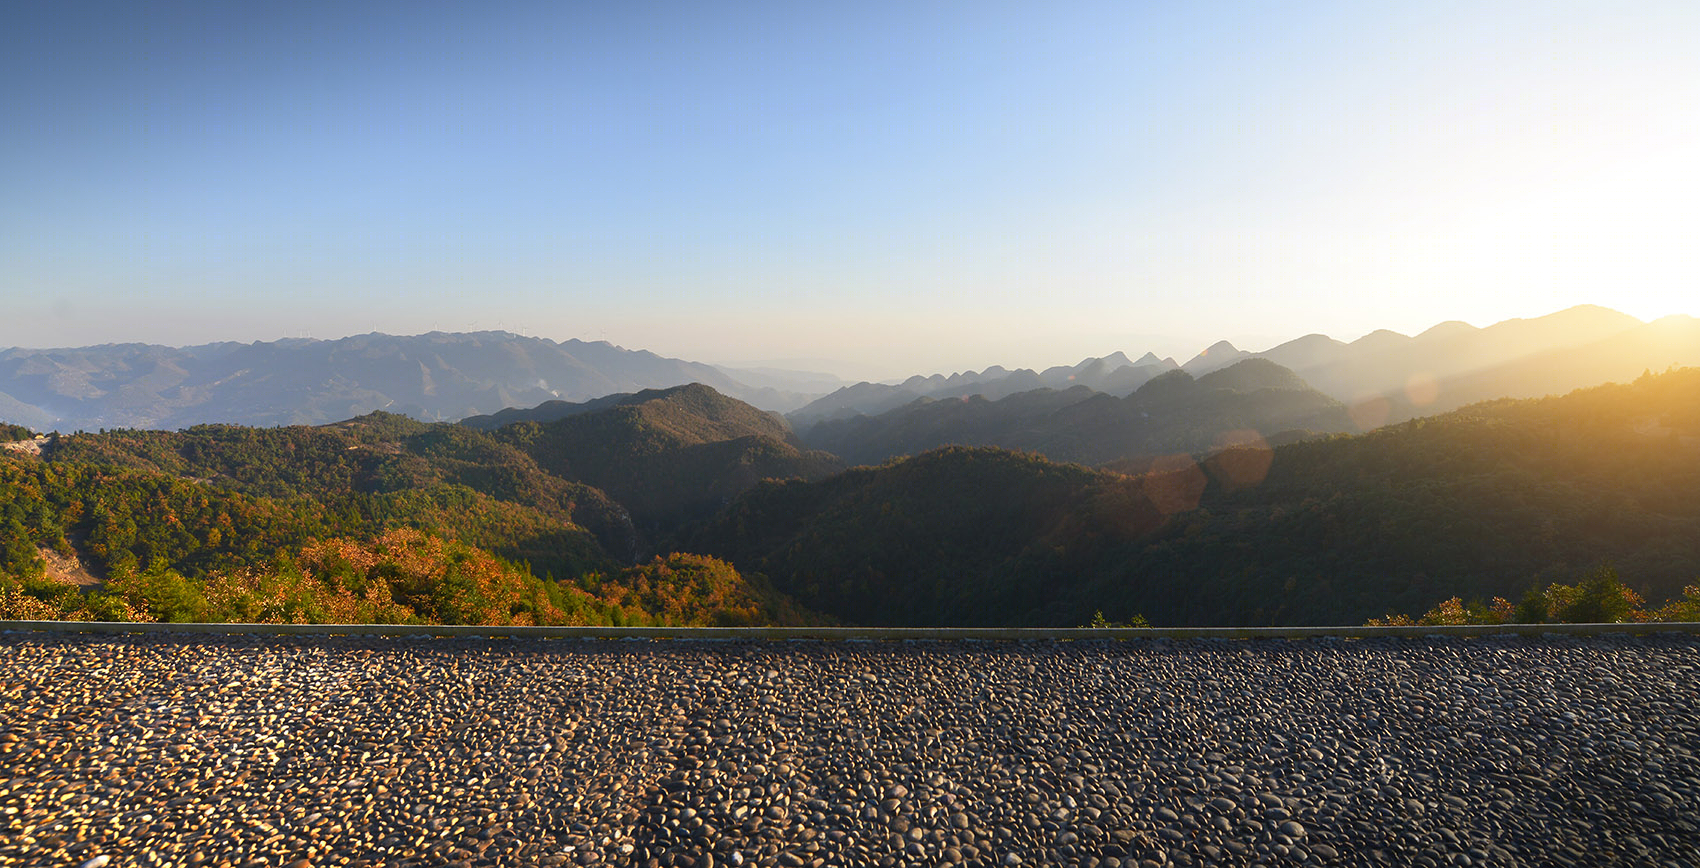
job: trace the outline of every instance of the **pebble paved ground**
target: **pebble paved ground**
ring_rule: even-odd
[[[49,637],[0,633],[0,865],[88,866],[559,865],[1217,865],[1700,865],[1700,637],[1016,643],[708,642]]]

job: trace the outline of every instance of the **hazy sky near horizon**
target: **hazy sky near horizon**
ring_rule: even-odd
[[[290,2],[190,3],[12,3],[0,47],[0,346],[60,346],[122,341],[169,343],[500,329],[553,338],[598,339],[700,361],[833,360],[857,377],[1066,363],[1119,350],[1188,356],[1221,337],[1254,351],[1314,331],[1348,340],[1380,327],[1412,334],[1451,318],[1481,326],[1592,302],[1648,319],[1700,309],[1700,3],[1684,2],[1119,2],[595,3]]]

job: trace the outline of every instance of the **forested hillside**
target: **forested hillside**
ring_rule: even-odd
[[[426,424],[393,414],[378,413],[330,426],[259,429],[234,426],[199,426],[182,432],[128,431],[62,436],[54,440],[43,456],[56,465],[106,465],[158,472],[172,478],[199,482],[209,489],[304,503],[351,519],[341,531],[365,524],[383,528],[408,525],[443,533],[519,561],[530,562],[539,574],[572,575],[614,563],[606,552],[630,552],[638,545],[623,508],[594,488],[544,472],[524,452],[479,433],[447,424]]]
[[[1084,571],[1100,570],[1103,540],[1136,540],[1163,527],[1166,511],[1183,510],[1197,497],[1185,475],[1165,474],[1131,478],[998,449],[951,447],[876,468],[859,468],[821,482],[767,482],[741,497],[692,540],[693,546],[769,576],[779,590],[849,623],[901,625],[1079,624],[1076,588]]]
[[[549,423],[519,422],[496,430],[494,437],[525,452],[540,466],[561,477],[580,480],[610,494],[628,510],[646,540],[666,538],[684,524],[706,518],[728,501],[765,478],[822,478],[842,469],[842,462],[830,454],[801,448],[783,418],[727,397],[701,384],[641,392],[596,411],[570,415]]]
[[[1700,571],[1700,394],[1700,370],[1690,369],[1548,399],[1496,402],[1359,436],[1216,453],[1196,466],[1187,461],[1144,477],[1123,477],[992,452],[948,450],[820,482],[763,485],[742,498],[694,541],[695,548],[760,572],[805,604],[844,618],[885,623],[989,623],[1079,624],[1099,609],[1114,621],[1141,613],[1157,624],[1353,624],[1390,611],[1421,611],[1446,597],[1520,597],[1528,587],[1567,580],[1607,562],[1650,601],[1670,599]]]
[[[626,507],[573,475],[573,467],[619,481],[606,462],[635,462],[631,476],[652,486],[638,491],[666,505],[728,498],[757,481],[758,456],[784,423],[704,388],[648,407],[622,450],[563,458],[560,444],[577,442],[535,422],[500,437],[453,424],[427,424],[383,412],[328,426],[264,429],[206,425],[180,432],[124,431],[56,437],[38,458],[19,455],[0,466],[8,484],[0,490],[0,569],[12,604],[37,614],[142,615],[163,618],[454,620],[539,623],[770,623],[815,618],[718,560],[677,554],[632,565],[660,546],[671,527],[655,523],[641,539]],[[79,598],[72,584],[101,584],[106,591]],[[527,448],[557,461],[556,472],[540,467]],[[658,467],[672,469],[676,485],[645,474]],[[669,516],[684,520],[701,515],[678,507]],[[325,560],[324,551],[366,554]],[[717,500],[701,505],[703,515],[720,505]]]
[[[1098,611],[1115,623],[1145,616],[1154,624],[1346,624],[1458,602],[1523,599],[1527,590],[1568,586],[1608,564],[1654,613],[1700,577],[1700,372],[1687,369],[1541,400],[1496,401],[1355,436],[1339,435],[1271,447],[1251,437],[1222,450],[1170,451],[1106,471],[996,448],[953,447],[840,473],[836,457],[799,448],[782,420],[700,386],[638,394],[550,422],[523,421],[488,432],[379,413],[317,428],[200,427],[177,433],[121,431],[51,438],[39,454],[0,452],[0,598],[9,617],[648,623],[1086,624]],[[1136,393],[1145,408],[1216,406],[1215,415],[1167,417],[1182,438],[1241,423],[1247,396],[1295,394],[1290,372],[1257,360],[1198,377],[1171,372]],[[1558,593],[1548,611],[1574,610]]]

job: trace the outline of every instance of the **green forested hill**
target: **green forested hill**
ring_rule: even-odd
[[[1700,481],[1700,368],[1545,399],[1492,402],[1354,437],[1295,444],[1277,450],[1265,481],[1230,492],[1213,486],[1185,535],[1171,533],[1140,548],[1141,562],[1103,579],[1102,594],[1202,560],[1224,576],[1259,577],[1258,583],[1228,582],[1224,592],[1255,589],[1240,605],[1260,620],[1315,620],[1310,612],[1336,613],[1347,620],[1384,610],[1419,611],[1445,597],[1517,596],[1530,586],[1573,577],[1608,562],[1651,601],[1671,598],[1700,575],[1700,502],[1691,495]],[[1218,601],[1200,591],[1178,595],[1176,614],[1194,620]]]
[[[607,407],[543,423],[520,422],[495,430],[493,437],[525,452],[541,467],[561,477],[578,480],[608,493],[628,509],[648,540],[667,537],[685,523],[705,518],[738,494],[765,478],[823,478],[843,468],[834,455],[801,448],[783,419],[717,393],[704,385],[689,386],[640,392]]]
[[[842,467],[833,456],[800,449],[782,419],[699,385],[636,393],[600,408],[547,423],[521,422],[488,432],[448,423],[423,423],[395,414],[377,413],[326,426],[259,429],[225,425],[199,426],[182,432],[118,431],[58,437],[45,453],[50,461],[127,467],[157,472],[255,496],[348,502],[341,508],[388,516],[395,501],[414,509],[444,497],[473,504],[461,512],[447,510],[432,522],[461,539],[533,565],[540,574],[572,575],[602,565],[585,559],[595,547],[565,540],[564,533],[589,531],[607,554],[622,562],[660,549],[678,525],[702,518],[763,478],[820,478]]]
[[[603,441],[623,449],[640,452],[733,439],[745,436],[765,436],[784,441],[794,440],[787,422],[781,417],[724,395],[700,383],[669,388],[646,390],[631,394],[618,395],[570,406],[573,412],[561,412],[547,404],[529,411],[506,411],[495,416],[474,418],[467,427],[486,429],[492,428],[485,420],[510,419],[508,423],[494,426],[497,430],[515,423],[528,422],[545,425],[576,419],[592,430],[610,430],[620,436]],[[572,431],[574,425],[562,426]]]
[[[83,570],[158,617],[251,612],[253,606],[219,606],[201,598],[244,577],[315,600],[345,592],[301,579],[300,559],[326,545],[364,552],[404,531],[424,534],[421,542],[383,547],[372,568],[387,572],[423,545],[438,560],[480,565],[467,588],[515,600],[513,617],[607,622],[668,620],[707,623],[795,620],[803,616],[794,605],[717,561],[683,555],[629,567],[640,552],[656,551],[671,522],[697,518],[802,454],[787,442],[747,431],[785,434],[784,422],[699,386],[658,402],[627,420],[590,419],[608,439],[603,450],[572,453],[573,435],[535,424],[499,434],[379,413],[327,426],[260,429],[204,425],[181,432],[117,431],[56,437],[40,457],[13,456],[1,468],[12,477],[0,493],[1,592],[27,582],[34,597],[63,597],[64,585],[51,582],[50,551],[61,572]],[[575,467],[615,482],[650,526],[641,540],[627,506],[572,474]],[[485,604],[444,606],[440,600],[405,617],[495,617]],[[549,458],[573,455],[553,472],[532,458],[530,448]],[[361,610],[368,617],[403,617],[375,602]],[[356,611],[321,601],[293,612]],[[396,575],[449,576],[443,569],[407,568]],[[551,578],[596,604],[567,600]],[[339,567],[319,565],[314,576],[344,576]],[[153,599],[162,594],[192,601],[176,605]],[[542,606],[536,588],[555,589]]]
[[[765,483],[738,499],[692,541],[696,547],[732,561],[742,570],[765,573],[779,590],[848,623],[905,625],[1078,624],[1070,589],[1100,551],[1101,539],[1131,540],[1162,526],[1164,496],[1145,496],[1149,482],[998,449],[951,447],[875,468],[858,468],[820,482]]]
[[[818,482],[762,486],[742,498],[694,540],[696,550],[728,557],[741,569],[759,571],[804,603],[853,622],[1079,624],[1098,609],[1114,620],[1142,613],[1158,624],[1353,624],[1390,611],[1420,611],[1447,597],[1519,596],[1529,587],[1570,578],[1608,562],[1651,601],[1672,598],[1700,574],[1700,370],[1691,369],[1542,400],[1495,402],[1358,436],[1219,453],[1199,465],[1173,464],[1160,474],[1126,478],[981,450],[947,450]]]
[[[722,561],[683,553],[622,569],[582,530],[456,485],[358,498],[256,497],[151,471],[0,456],[0,618],[573,624],[700,624],[798,623],[819,620],[757,579],[747,580]],[[548,563],[576,565],[557,581],[465,541],[504,532],[519,542],[491,549],[517,551],[528,541]],[[63,572],[67,563],[89,570],[99,587],[79,590]]]
[[[571,575],[613,564],[606,552],[630,552],[636,543],[623,510],[594,488],[545,473],[523,452],[480,433],[445,424],[428,424],[391,414],[377,413],[329,426],[260,429],[235,426],[198,426],[182,432],[124,431],[56,437],[44,455],[53,464],[118,466],[154,472],[253,497],[303,501],[336,514],[357,516],[374,527],[421,526],[532,564],[539,574]]]
[[[695,386],[545,423],[525,422],[488,432],[379,414],[315,428],[202,427],[175,433],[122,431],[55,438],[39,456],[0,452],[0,611],[15,616],[442,620],[623,623],[741,623],[830,619],[848,623],[1080,625],[1100,611],[1114,622],[1144,614],[1155,624],[1356,623],[1392,612],[1420,612],[1451,597],[1519,599],[1527,588],[1574,581],[1607,563],[1654,608],[1700,576],[1700,370],[1688,369],[1541,400],[1492,402],[1359,435],[1155,458],[1128,475],[992,448],[950,448],[838,474],[834,457],[799,449],[779,419]],[[1198,378],[1161,376],[1142,389],[1144,407],[1160,409],[1228,371],[1241,382],[1210,394],[1255,395],[1282,391],[1279,370],[1235,367]],[[64,582],[81,567],[107,590],[84,597]]]

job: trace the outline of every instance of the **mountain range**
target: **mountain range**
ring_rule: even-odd
[[[260,426],[328,423],[379,410],[403,414],[425,421],[448,421],[551,400],[582,401],[612,394],[698,382],[760,405],[782,410],[797,406],[810,397],[784,390],[795,382],[751,371],[774,385],[749,386],[713,366],[624,349],[604,342],[555,341],[500,332],[434,333],[409,337],[369,334],[334,340],[293,339],[246,344],[220,343],[180,348],[143,344],[122,344],[66,349],[0,349],[0,419],[42,430],[74,431],[107,428],[178,429],[209,422]],[[821,384],[819,376],[801,383]]]
[[[179,429],[206,422],[251,425],[324,424],[382,409],[426,421],[451,421],[559,401],[558,409],[640,391],[698,383],[766,410],[784,412],[806,440],[815,425],[904,410],[919,400],[980,399],[990,403],[1043,389],[1128,399],[1154,379],[1178,369],[1196,379],[1253,357],[1279,364],[1316,391],[1347,406],[1356,429],[1366,429],[1491,398],[1549,395],[1700,361],[1700,320],[1676,315],[1649,324],[1606,308],[1581,306],[1538,318],[1511,320],[1483,328],[1446,322],[1413,337],[1382,330],[1348,343],[1312,334],[1254,354],[1220,341],[1184,363],[1147,353],[1135,359],[1122,352],[1043,370],[1001,368],[913,377],[898,383],[844,383],[828,374],[764,369],[728,369],[595,342],[555,341],[500,332],[398,336],[371,334],[338,339],[211,344],[180,348],[131,343],[78,348],[0,350],[0,420],[42,430]],[[1002,432],[976,442],[1040,444],[1032,437]],[[1082,403],[1066,396],[1024,399],[1024,404],[1063,407]],[[1111,405],[1102,403],[1079,409],[1089,417]],[[931,420],[946,411],[937,406],[923,415]]]
[[[1644,371],[1700,364],[1700,319],[1675,315],[1650,323],[1598,306],[1578,306],[1539,318],[1509,320],[1480,329],[1458,321],[1440,324],[1414,337],[1382,329],[1348,343],[1319,334],[1308,335],[1260,352],[1246,352],[1222,340],[1182,364],[1150,354],[1132,362],[1122,352],[1040,372],[994,368],[945,376],[913,377],[899,384],[857,383],[811,401],[788,414],[801,432],[825,420],[881,414],[921,398],[939,399],[977,395],[993,400],[1037,388],[1066,389],[1078,384],[1122,398],[1163,372],[1179,368],[1197,377],[1251,358],[1264,358],[1292,371],[1313,388],[1356,409],[1359,424],[1367,428],[1452,409],[1480,400],[1501,397],[1536,397],[1633,377]]]
[[[1605,307],[1580,306],[1535,319],[1513,319],[1480,329],[1461,322],[1442,323],[1412,338],[1382,330],[1346,344],[1313,334],[1254,355],[1283,365],[1320,390],[1361,408],[1366,421],[1393,422],[1452,409],[1477,401],[1505,397],[1538,397],[1607,382],[1629,380],[1643,372],[1700,364],[1700,320],[1687,316],[1670,316],[1648,324]],[[1190,370],[1207,371],[1232,354],[1220,351]]]
[[[947,375],[914,376],[897,384],[860,383],[833,391],[787,414],[802,429],[821,421],[882,413],[924,398],[937,400],[975,396],[995,400],[1024,392],[1045,388],[1063,390],[1079,387],[1119,397],[1126,396],[1156,376],[1179,367],[1172,359],[1159,359],[1150,352],[1135,362],[1119,352],[1100,358],[1088,358],[1073,366],[1056,366],[1039,373],[1026,368],[1011,371],[999,366]]]
[[[1195,378],[1184,370],[1170,370],[1149,380],[1124,398],[1079,385],[1063,390],[1040,388],[993,400],[977,395],[959,398],[923,398],[877,415],[857,415],[818,422],[803,433],[802,442],[857,464],[871,464],[948,445],[991,446],[1036,452],[1052,460],[1098,465],[1179,453],[1201,452],[1243,442],[1287,442],[1319,434],[1346,433],[1359,430],[1345,405],[1311,388],[1292,372],[1265,359],[1249,358]]]

